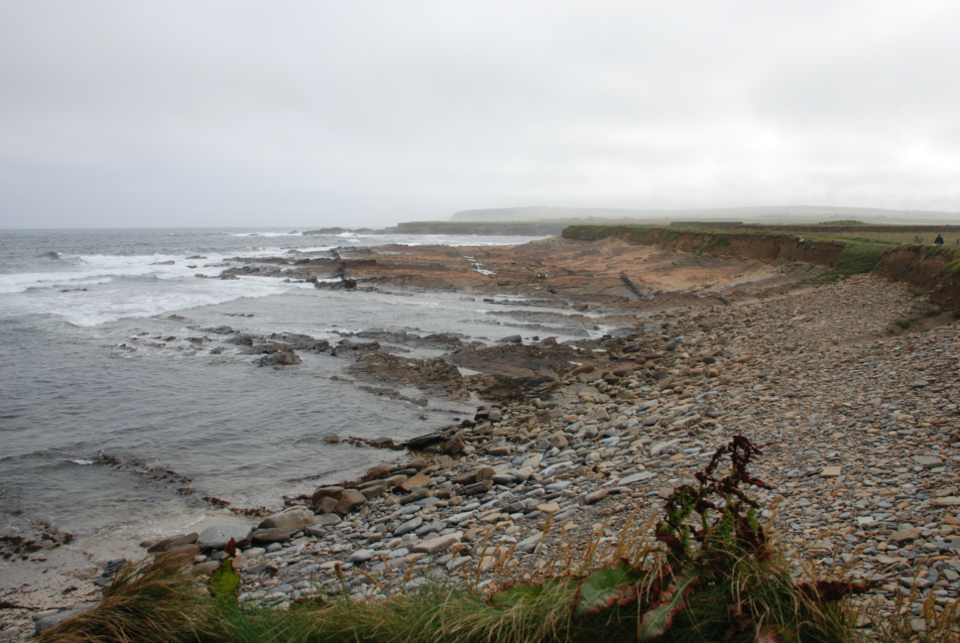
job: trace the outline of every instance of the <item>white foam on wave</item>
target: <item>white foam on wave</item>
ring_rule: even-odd
[[[187,260],[183,257],[162,255],[132,256],[88,255],[80,257],[73,270],[41,273],[24,273],[0,275],[0,314],[11,317],[25,314],[50,315],[61,318],[74,326],[88,327],[131,317],[146,317],[201,306],[218,304],[246,297],[258,298],[282,293],[299,286],[268,277],[244,277],[238,280],[215,279],[223,269],[223,257],[210,254],[206,260]],[[277,250],[262,250],[251,254],[275,255]],[[202,275],[215,278],[199,278],[195,275]]]
[[[100,292],[78,293],[71,307],[58,313],[68,322],[76,326],[89,327],[126,318],[140,318],[205,306],[215,305],[243,298],[260,298],[281,294],[299,286],[269,277],[246,277],[237,280],[202,279],[175,281],[155,281],[152,287],[127,289],[125,284],[119,284],[115,292]],[[96,296],[88,298],[88,293]]]
[[[229,233],[233,236],[240,237],[274,237],[297,236],[303,236],[303,233],[298,231],[292,231],[290,232],[260,232],[238,233]]]

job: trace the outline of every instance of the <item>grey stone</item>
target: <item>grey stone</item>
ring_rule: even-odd
[[[447,528],[447,523],[443,521],[435,521],[422,526],[415,530],[416,535],[422,538],[423,537],[430,533],[436,533],[442,531]]]
[[[37,621],[35,625],[36,634],[39,635],[48,630],[58,625],[69,618],[87,610],[92,609],[93,605],[89,605],[62,611],[43,618]]]
[[[409,494],[400,498],[398,502],[402,505],[413,503],[428,497],[429,491],[423,487],[416,488]]]
[[[340,523],[342,520],[340,517],[332,513],[325,514],[316,517],[315,526],[326,527],[334,526]]]
[[[198,533],[190,533],[192,534],[181,535],[166,539],[160,541],[148,548],[148,553],[166,552],[181,546],[196,543],[199,537]]]
[[[304,507],[294,507],[279,513],[271,515],[262,521],[258,526],[259,530],[279,529],[289,533],[293,533],[313,524],[315,520],[314,514],[311,510]]]
[[[423,519],[418,516],[404,523],[394,530],[394,536],[401,536],[415,530],[423,524]]]
[[[364,549],[353,553],[348,557],[348,561],[352,563],[362,563],[370,560],[376,554],[375,550],[371,549]]]
[[[459,531],[454,533],[442,536],[426,541],[418,543],[411,549],[415,553],[422,553],[433,554],[440,550],[451,546],[461,541],[462,535]]]
[[[539,532],[519,542],[516,546],[517,550],[529,553],[533,551],[539,544],[543,534]]]
[[[367,499],[361,492],[354,489],[347,489],[343,491],[340,499],[335,508],[336,512],[341,514],[345,514],[364,504]]]
[[[263,543],[286,542],[290,537],[290,533],[283,529],[275,528],[271,528],[267,529],[258,529],[253,532],[252,537],[253,542]]]
[[[626,476],[617,483],[624,486],[629,485],[644,481],[656,477],[656,473],[646,471]]]
[[[492,488],[493,484],[492,480],[486,480],[474,484],[463,487],[460,491],[461,495],[465,496],[482,494]]]
[[[607,489],[600,489],[585,496],[584,501],[587,504],[593,504],[602,500],[606,497],[609,493]]]
[[[921,536],[922,532],[921,528],[902,528],[890,536],[889,540],[898,543],[915,540]]]
[[[200,535],[197,541],[197,545],[205,549],[223,549],[232,538],[238,546],[249,544],[252,534],[252,530],[250,526],[234,524],[227,524],[212,526],[204,530]]]

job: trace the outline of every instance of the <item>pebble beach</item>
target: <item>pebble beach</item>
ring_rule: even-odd
[[[548,391],[520,402],[481,405],[473,417],[419,442],[403,458],[372,467],[360,480],[321,484],[313,494],[287,497],[285,510],[249,524],[225,524],[140,546],[154,553],[190,547],[199,571],[211,573],[232,538],[242,551],[233,563],[244,579],[239,600],[281,610],[310,597],[369,597],[413,589],[424,582],[485,582],[510,569],[532,571],[560,552],[581,550],[592,542],[614,547],[625,532],[656,521],[672,488],[687,483],[733,435],[744,435],[763,452],[751,471],[773,489],[750,489],[797,575],[836,572],[874,587],[857,601],[871,603],[881,614],[899,609],[922,632],[922,602],[932,595],[936,605],[944,608],[960,597],[960,499],[956,470],[960,457],[958,334],[951,314],[926,315],[921,323],[903,323],[931,306],[906,285],[867,275],[727,305],[659,311],[623,333],[600,340]],[[55,610],[33,614],[38,630],[51,626],[72,612]],[[97,570],[93,583],[108,586],[116,567]],[[33,635],[22,625],[7,631],[16,639]]]
[[[822,571],[840,566],[854,579],[875,582],[875,590],[864,598],[892,611],[898,592],[911,598],[902,607],[920,615],[922,600],[932,593],[941,607],[957,599],[960,590],[960,493],[957,488],[958,340],[953,324],[896,336],[887,328],[897,319],[909,318],[917,300],[906,286],[864,276],[771,299],[725,307],[655,314],[656,330],[630,334],[605,343],[605,365],[581,365],[552,399],[482,408],[449,439],[398,464],[377,466],[356,485],[328,485],[253,528],[203,532],[197,544],[208,550],[229,537],[251,543],[238,560],[244,580],[240,599],[282,609],[304,596],[341,594],[344,587],[358,599],[431,580],[457,579],[465,567],[493,572],[503,554],[531,569],[554,549],[598,539],[614,544],[627,520],[640,525],[660,515],[663,498],[678,484],[688,483],[718,447],[735,434],[745,435],[764,452],[752,471],[774,489],[751,491],[764,507],[781,497],[772,518],[779,543],[800,569],[801,561]],[[205,569],[216,567],[217,554],[209,551],[195,559]]]

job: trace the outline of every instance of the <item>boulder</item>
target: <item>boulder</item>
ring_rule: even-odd
[[[340,517],[333,513],[328,513],[317,517],[317,522],[316,520],[315,526],[323,527],[327,527],[334,526],[338,524],[342,521]]]
[[[343,492],[339,501],[335,508],[336,512],[342,514],[346,514],[358,507],[362,505],[366,502],[366,497],[360,492],[354,489],[348,489]]]
[[[367,500],[377,497],[381,495],[386,491],[387,487],[383,484],[380,484],[362,489],[361,492]]]
[[[399,487],[405,491],[410,491],[415,488],[428,486],[431,482],[430,478],[421,472],[418,472],[413,476],[400,484]]]
[[[399,504],[404,505],[421,500],[429,496],[429,493],[427,489],[423,487],[419,487],[414,489],[411,493],[399,499]]]
[[[301,363],[301,359],[290,345],[280,342],[278,342],[264,347],[262,356],[259,363],[260,366],[286,366],[297,365]]]
[[[405,465],[405,468],[413,468],[419,470],[430,466],[429,461],[421,457],[413,458],[413,459]]]
[[[35,627],[36,634],[39,635],[48,630],[58,625],[67,619],[80,613],[93,608],[93,605],[64,610],[41,619],[36,622]]]
[[[453,478],[452,482],[456,484],[471,484],[476,481],[478,470],[474,469],[458,475]]]
[[[195,544],[186,544],[168,550],[164,553],[172,555],[182,555],[186,556],[188,554],[192,557],[201,553],[200,548]]]
[[[384,479],[390,477],[390,468],[384,464],[380,464],[373,467],[367,471],[367,477],[374,479]]]
[[[198,533],[190,533],[190,534],[174,536],[174,537],[162,540],[148,548],[148,553],[156,553],[167,552],[175,548],[196,543],[199,537]]]
[[[322,514],[330,514],[336,511],[339,501],[339,497],[336,498],[327,496],[321,499],[317,507],[318,512]]]
[[[922,533],[921,528],[906,527],[908,528],[901,528],[890,536],[890,541],[898,543],[908,542],[916,539],[920,537]]]
[[[452,455],[456,455],[462,451],[465,445],[462,432],[459,432],[443,444],[442,450],[445,454]]]
[[[414,531],[423,524],[423,519],[418,516],[402,524],[393,531],[394,537],[399,537],[412,531]]]
[[[305,507],[298,506],[270,516],[265,519],[258,525],[258,529],[264,530],[269,529],[280,529],[289,533],[293,533],[313,524],[315,520],[313,512],[309,509]]]
[[[462,532],[457,532],[417,543],[412,549],[412,553],[420,553],[433,554],[440,550],[461,542],[462,536]]]
[[[290,533],[285,530],[276,528],[269,528],[267,529],[258,529],[253,532],[252,537],[253,542],[260,543],[287,542],[290,537]]]
[[[492,480],[487,480],[463,487],[460,491],[460,494],[464,496],[476,495],[484,493],[492,488],[493,484]]]
[[[197,541],[197,545],[203,549],[223,549],[233,539],[236,545],[241,547],[249,543],[252,536],[252,530],[250,526],[234,524],[224,524],[210,527],[201,532]]]
[[[586,504],[593,504],[602,500],[608,495],[609,491],[608,489],[600,489],[586,495],[584,499]]]
[[[326,497],[331,497],[339,500],[344,488],[339,486],[329,486],[318,488],[311,497],[311,501],[315,504],[321,502],[319,501]]]

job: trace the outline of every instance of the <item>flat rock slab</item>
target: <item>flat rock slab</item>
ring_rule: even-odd
[[[270,516],[263,520],[258,526],[259,530],[279,529],[291,533],[298,531],[315,523],[315,518],[312,511],[304,507],[295,507]]]
[[[367,501],[366,497],[360,492],[354,489],[347,489],[342,494],[340,499],[335,508],[336,512],[341,514],[345,514],[362,505]]]
[[[492,480],[486,480],[481,482],[480,482],[464,487],[460,490],[460,494],[464,496],[475,495],[487,492],[493,485]]]
[[[62,611],[52,615],[43,618],[37,621],[35,625],[36,634],[39,635],[48,630],[58,625],[69,618],[87,610],[92,609],[93,605],[90,605]]]
[[[341,522],[341,518],[335,514],[331,513],[327,513],[316,517],[315,525],[320,527],[324,527],[335,526]]]
[[[622,486],[629,485],[648,480],[652,478],[656,477],[656,473],[647,471],[625,476],[627,477],[621,479],[616,483]]]
[[[931,501],[934,506],[945,507],[960,506],[960,497],[954,496],[945,496],[947,497],[936,498]],[[960,521],[956,522],[949,522],[945,521],[948,524],[960,524]]]
[[[196,543],[199,537],[198,533],[190,533],[192,534],[180,535],[160,541],[148,548],[148,553],[167,552],[175,548]]]
[[[423,519],[419,516],[402,524],[393,532],[395,537],[399,537],[415,530],[423,524]]]
[[[905,529],[900,529],[889,537],[891,541],[899,543],[915,540],[921,536],[922,532],[921,528],[907,528]]]
[[[542,537],[542,533],[539,532],[519,542],[516,546],[518,550],[526,552],[531,552],[540,544]]]
[[[371,549],[364,549],[353,553],[349,556],[348,561],[352,563],[362,563],[370,560],[375,554],[375,550]]]
[[[290,539],[290,533],[284,529],[276,528],[268,528],[266,529],[258,529],[253,532],[252,537],[254,542],[262,543],[285,542]]]
[[[451,546],[461,541],[462,535],[460,531],[415,544],[412,550],[415,553],[422,553],[433,554],[440,550]]]
[[[252,530],[250,526],[231,524],[225,525],[215,525],[204,530],[200,535],[196,544],[202,548],[211,549],[223,549],[232,538],[237,545],[249,542],[252,535]]]
[[[825,466],[821,471],[820,475],[823,477],[839,477],[841,474],[841,467],[837,466]]]
[[[403,490],[408,492],[417,487],[426,487],[430,482],[430,478],[419,471],[417,474],[403,482],[399,485]]]
[[[927,468],[942,466],[943,462],[939,457],[933,456],[913,456],[913,461],[918,465]]]
[[[555,502],[548,503],[537,505],[537,510],[549,514],[557,512],[559,509],[559,504]]]
[[[602,489],[593,492],[585,496],[584,500],[586,504],[593,504],[602,500],[608,495],[609,491],[606,489]]]

